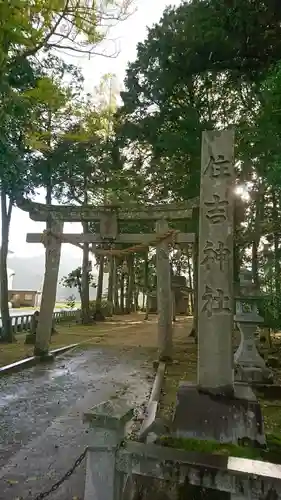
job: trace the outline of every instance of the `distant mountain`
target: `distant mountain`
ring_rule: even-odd
[[[8,257],[8,267],[12,269],[15,273],[13,281],[13,289],[25,289],[42,290],[45,266],[45,255],[40,255],[29,257],[19,257],[15,255]],[[74,269],[81,265],[82,257],[73,256],[70,252],[63,248],[62,252],[59,273],[59,280],[68,274]],[[65,301],[70,295],[74,295],[78,300],[79,295],[76,289],[69,289],[62,286],[58,282],[57,293],[57,301]],[[93,300],[96,296],[96,289],[90,288],[90,298]],[[107,275],[105,275],[104,286],[105,290],[107,287]],[[93,268],[93,273],[97,280],[97,269]]]

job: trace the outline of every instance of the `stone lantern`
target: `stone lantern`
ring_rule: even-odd
[[[240,276],[240,295],[236,297],[236,312],[234,319],[239,329],[241,336],[240,344],[234,355],[235,371],[235,380],[252,384],[257,383],[272,383],[273,379],[271,370],[266,365],[264,360],[257,350],[255,338],[258,325],[262,324],[264,320],[258,313],[258,301],[261,297],[256,291],[255,286],[252,280],[252,272],[241,268]]]

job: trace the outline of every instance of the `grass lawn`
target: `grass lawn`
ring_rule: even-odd
[[[74,322],[70,323],[62,323],[57,325],[58,334],[52,337],[50,349],[61,347],[75,343],[83,343],[83,348],[89,348],[97,345],[110,347],[123,350],[133,350],[137,348],[140,351],[147,353],[149,357],[155,355],[157,348],[156,316],[149,322],[143,320],[143,314],[132,314],[124,316],[118,316],[104,322],[88,326],[78,325]],[[17,336],[17,342],[10,344],[0,344],[0,365],[1,367],[33,355],[33,346],[24,344],[26,334],[21,334]]]
[[[176,322],[174,329],[174,342],[173,363],[167,365],[166,370],[165,379],[162,397],[160,401],[160,415],[166,419],[170,419],[174,412],[177,390],[180,382],[184,380],[192,381],[196,381],[197,355],[197,347],[194,342],[194,340],[188,337],[190,331],[192,327],[192,317],[188,318],[180,319]]]

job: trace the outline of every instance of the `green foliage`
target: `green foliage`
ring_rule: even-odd
[[[104,30],[100,29],[106,20],[109,25],[115,21],[124,19],[128,13],[129,2],[120,4],[113,0],[100,2],[98,12],[94,2],[85,2],[81,0],[35,0],[31,3],[26,0],[14,0],[10,3],[0,2],[0,64],[7,56],[7,49],[14,56],[20,55],[25,57],[32,56],[42,50],[47,51],[53,48],[79,52],[89,54],[93,52],[97,44],[104,39]]]
[[[281,131],[281,66],[280,61],[270,69],[262,83],[260,92],[261,104],[257,116],[256,125],[252,132],[251,138],[256,152],[262,160],[264,166],[262,173],[265,173],[267,182],[277,187],[281,188],[281,147],[280,145]]]
[[[264,319],[265,325],[272,329],[276,331],[281,328],[281,314],[280,316],[281,308],[281,294],[275,295],[271,294],[263,300],[259,308],[261,314]]]
[[[181,449],[192,452],[193,451],[212,454],[241,457],[242,458],[257,459],[261,459],[261,449],[253,448],[249,446],[240,446],[227,443],[220,443],[216,441],[209,440],[199,440],[190,438],[178,438],[164,437],[160,439],[160,443],[164,446],[176,448]]]
[[[100,3],[98,15],[96,5],[92,2],[56,0],[41,1],[36,0],[31,4],[25,0],[17,0],[7,4],[2,2],[0,6],[0,99],[1,107],[0,144],[1,178],[2,188],[5,182],[5,191],[11,194],[16,185],[16,181],[22,180],[22,186],[18,185],[16,190],[22,192],[29,185],[34,174],[40,172],[44,181],[44,171],[50,186],[50,172],[40,157],[42,163],[38,162],[38,151],[43,152],[49,151],[69,126],[80,106],[74,111],[73,99],[81,94],[81,75],[73,65],[66,64],[48,51],[54,48],[91,54],[95,47],[104,37],[104,30],[99,30],[105,19],[109,25],[126,17],[131,2],[116,2],[112,0]],[[67,73],[72,83],[67,86],[61,83]],[[28,163],[29,158],[37,160],[34,165]],[[73,91],[73,80],[76,84],[76,97]],[[30,174],[27,179],[25,172]]]
[[[52,166],[54,191],[57,198],[81,204],[88,200],[95,203],[102,201],[109,183],[113,182],[115,171],[111,155],[112,150],[111,148],[112,144],[110,140],[104,140],[97,135],[87,136],[82,124],[72,127],[57,145],[55,149],[47,156]]]
[[[79,267],[75,269],[66,276],[63,277],[60,281],[61,285],[67,288],[77,288],[79,292],[79,293],[81,297],[82,279],[82,269],[80,265]],[[96,288],[96,283],[94,277],[92,273],[88,273],[88,278],[89,286]]]
[[[76,302],[76,300],[75,295],[71,295],[67,298],[66,302],[66,306],[70,309],[73,310],[75,306]]]
[[[1,188],[8,194],[13,195],[13,190],[21,191],[25,189],[29,176],[32,151],[27,146],[24,132],[31,122],[30,104],[25,97],[25,92],[32,88],[36,85],[36,75],[29,64],[20,67],[23,77],[21,82],[15,82],[15,87],[11,87],[9,81],[9,75],[0,76],[0,96],[1,106],[0,139],[0,153],[1,171],[0,176]]]
[[[244,446],[229,444],[225,444],[214,441],[206,441],[202,440],[177,438],[165,437],[165,436],[159,439],[159,443],[164,446],[182,449],[186,451],[190,451],[206,453],[210,454],[231,456],[256,460],[262,460],[280,464],[281,462],[281,438],[280,434],[271,434],[266,434],[267,447],[264,449],[254,448],[249,445]]]
[[[91,314],[94,315],[97,311],[103,315],[103,317],[110,317],[112,314],[112,304],[106,300],[102,300],[101,302],[97,304],[95,299],[94,301],[90,301],[89,305]]]
[[[62,170],[69,161],[70,155],[62,161],[62,143],[67,144],[66,135],[70,132],[73,140],[74,125],[79,121],[79,138],[75,128],[76,156],[81,160],[76,162],[75,171],[77,180],[79,167],[79,179],[86,177],[82,165],[86,155],[80,154],[86,139],[81,137],[82,128],[86,129],[88,145],[87,154],[96,159],[96,150],[91,149],[89,130],[96,124],[95,137],[101,136],[104,142],[108,117],[97,112],[89,117],[81,116],[81,107],[82,78],[77,68],[72,65],[66,64],[53,54],[53,49],[90,54],[94,52],[97,44],[108,34],[104,27],[126,18],[131,1],[102,0],[98,6],[93,2],[66,0],[35,0],[31,2],[24,0],[0,3],[0,186],[2,201],[2,252],[1,259],[2,293],[1,310],[4,329],[9,323],[6,259],[7,259],[9,228],[13,203],[21,194],[34,193],[36,187],[46,187],[46,202],[51,204],[54,188],[63,180],[67,184],[67,175],[71,174],[71,168],[66,172]],[[9,196],[9,205],[6,204],[6,196]]]
[[[152,189],[157,199],[185,199],[198,195],[199,187],[201,131],[205,129],[226,127],[232,125],[236,128],[237,145],[236,154],[244,162],[240,167],[242,175],[251,159],[251,139],[249,132],[260,105],[260,87],[270,66],[281,58],[281,45],[274,37],[280,34],[280,10],[272,3],[239,0],[232,6],[218,0],[185,2],[179,8],[168,8],[164,13],[161,21],[150,29],[146,41],[138,45],[137,59],[129,65],[126,78],[126,90],[122,95],[124,105],[119,115],[119,131],[125,145],[133,147],[135,160],[140,157],[143,174],[147,180],[147,190]]]

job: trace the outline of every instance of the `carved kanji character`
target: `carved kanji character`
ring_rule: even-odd
[[[208,208],[206,216],[213,224],[215,224],[223,222],[227,219],[226,214],[226,208],[228,205],[228,201],[226,200],[220,200],[220,196],[214,193],[213,197],[214,201],[210,202],[206,202],[204,203],[207,208]]]
[[[218,247],[214,249],[214,243],[210,241],[207,241],[203,250],[203,252],[205,256],[203,260],[201,261],[201,265],[205,264],[207,269],[209,270],[211,268],[210,264],[217,262],[219,263],[220,269],[222,272],[223,270],[223,266],[227,259],[230,254],[230,250],[229,249],[225,247],[224,243],[220,241],[218,243]]]
[[[225,312],[231,313],[231,310],[229,306],[229,301],[230,299],[228,295],[225,295],[223,289],[217,288],[215,292],[210,286],[206,285],[205,288],[205,292],[202,297],[205,302],[202,308],[202,312],[206,312],[208,317],[210,317],[214,314],[223,313],[227,313]]]
[[[225,159],[224,155],[220,154],[215,158],[213,155],[211,155],[203,173],[204,175],[208,172],[210,172],[210,177],[229,176],[230,174],[230,168],[231,162],[227,159]]]

